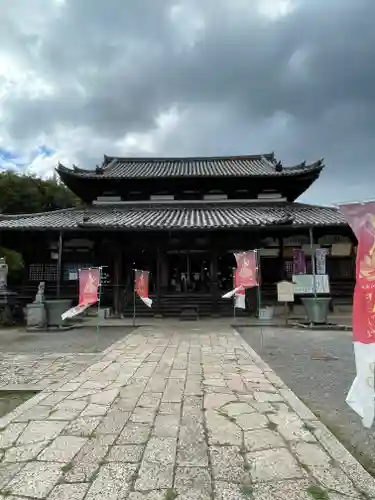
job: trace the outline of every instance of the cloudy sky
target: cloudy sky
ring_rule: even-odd
[[[373,151],[375,136],[375,0],[4,0],[0,0],[0,168],[26,169],[44,176],[51,174],[58,161],[90,168],[101,162],[104,153],[140,156],[254,154],[273,151],[287,165],[324,158],[327,167],[317,184],[304,195],[303,201],[326,204],[375,197],[375,168]]]

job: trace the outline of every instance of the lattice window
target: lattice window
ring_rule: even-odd
[[[58,273],[57,264],[50,264],[34,263],[29,265],[28,270],[28,281],[34,281],[41,282],[39,281],[51,282],[57,280]]]
[[[289,261],[284,261],[284,265],[285,273],[287,279],[291,279],[293,274],[293,261],[291,260],[287,260]]]
[[[292,279],[293,271],[293,260],[287,260],[289,261],[284,261],[284,268],[286,276],[286,279]],[[310,274],[312,273],[312,269],[311,260],[308,256],[306,259],[306,274]]]

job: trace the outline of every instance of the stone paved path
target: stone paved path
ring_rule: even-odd
[[[50,387],[51,388],[61,386],[61,380],[69,380],[84,370],[93,363],[96,359],[100,359],[102,355],[92,354],[68,354],[64,353],[34,354],[5,353],[0,355],[0,390],[6,388],[10,385],[36,385],[42,388]]]
[[[0,420],[0,498],[18,500],[27,498],[55,500],[114,500],[118,499],[141,500],[259,500],[284,499],[293,500],[324,499],[339,500],[375,498],[375,482],[314,416],[242,340],[237,333],[222,324],[206,324],[204,329],[184,324],[142,328],[112,346],[81,374],[46,389]]]

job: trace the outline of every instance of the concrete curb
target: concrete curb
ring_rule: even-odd
[[[276,374],[270,367],[246,342],[235,328],[232,327],[233,334],[249,354],[254,363],[261,369],[268,380],[277,388],[284,399],[300,418],[304,422],[310,425],[312,433],[320,444],[333,459],[338,462],[341,468],[357,488],[370,498],[375,498],[375,480],[328,429],[295,394]]]

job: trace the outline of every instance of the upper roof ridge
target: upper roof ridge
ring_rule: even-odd
[[[244,155],[226,155],[204,156],[159,156],[155,157],[121,156],[112,156],[104,155],[103,166],[108,166],[108,164],[115,160],[119,162],[132,162],[138,163],[147,162],[151,163],[164,162],[168,162],[203,161],[222,161],[244,160],[248,159],[259,160],[263,158],[272,161],[274,160],[274,154],[272,151],[271,153]]]

